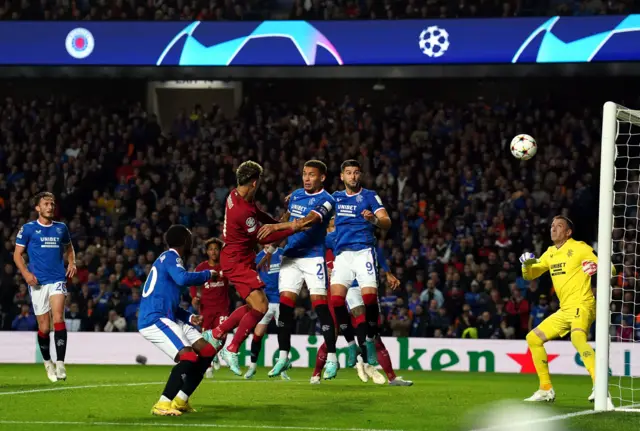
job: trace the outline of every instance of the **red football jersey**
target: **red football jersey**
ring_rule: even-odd
[[[200,291],[199,297],[201,306],[208,312],[212,310],[228,311],[230,306],[229,289],[229,281],[224,277],[220,277],[216,280],[210,280],[204,283]],[[220,265],[210,266],[207,260],[199,264],[196,268],[196,271],[213,270],[220,272]],[[198,286],[190,286],[190,293],[192,298],[198,296]]]
[[[224,245],[221,254],[223,260],[236,263],[254,264],[256,256],[256,247],[258,243],[257,234],[262,224],[272,224],[278,222],[267,214],[257,208],[255,202],[248,202],[238,193],[236,189],[233,189],[226,200],[225,215],[223,227],[223,237]]]

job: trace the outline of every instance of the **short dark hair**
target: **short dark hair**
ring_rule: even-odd
[[[346,160],[342,163],[340,169],[342,173],[347,167],[356,167],[361,170],[362,170],[361,164],[356,160],[354,159],[348,159],[350,160]]]
[[[205,243],[205,251],[208,250],[209,247],[214,244],[218,246],[220,250],[221,249],[222,249],[224,243],[223,242],[223,241],[218,238],[209,238]]]
[[[176,224],[169,227],[165,234],[165,241],[168,247],[172,248],[181,247],[190,248],[191,240],[191,233],[189,229],[185,226],[180,224]]]
[[[305,161],[304,167],[307,167],[314,168],[318,169],[321,175],[326,175],[327,169],[327,167],[325,163],[319,160],[310,160],[306,162]]]
[[[41,200],[46,198],[50,198],[54,200],[55,202],[55,197],[53,193],[45,191],[36,194],[33,198],[33,207],[38,206]]]
[[[566,222],[567,225],[569,229],[573,231],[574,229],[574,225],[572,221],[567,217],[562,215],[558,215],[553,218],[555,219],[560,219]]]
[[[237,168],[236,173],[237,185],[242,186],[246,185],[255,180],[258,180],[261,176],[263,172],[262,167],[258,163],[251,161],[245,161]]]

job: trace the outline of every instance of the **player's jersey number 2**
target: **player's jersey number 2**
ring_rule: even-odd
[[[145,283],[143,287],[142,296],[145,298],[151,295],[154,291],[158,276],[158,273],[156,267],[152,267]]]

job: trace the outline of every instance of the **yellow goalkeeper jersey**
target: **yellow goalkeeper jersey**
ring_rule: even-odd
[[[535,264],[522,267],[523,277],[526,281],[538,278],[549,270],[556,294],[559,298],[561,310],[576,308],[582,306],[595,306],[595,300],[591,288],[591,277],[584,273],[582,269],[582,262],[586,260],[598,263],[598,259],[591,247],[583,242],[570,238],[559,248],[552,246],[545,251]]]

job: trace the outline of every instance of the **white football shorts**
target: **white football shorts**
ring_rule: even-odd
[[[357,281],[359,286],[363,288],[378,288],[377,256],[371,248],[355,251],[343,251],[335,257],[333,270],[331,276],[331,283],[348,287],[352,286],[353,282]]]
[[[58,282],[34,286],[29,286],[30,294],[34,310],[35,316],[46,314],[51,310],[50,301],[50,297],[54,295],[67,295],[66,282],[62,281]]]
[[[310,295],[327,295],[327,270],[324,257],[292,258],[282,257],[279,276],[279,292],[292,292],[298,295],[300,294],[303,284],[306,283]]]
[[[139,330],[140,334],[147,340],[151,342],[155,345],[162,351],[175,361],[177,355],[179,351],[188,346],[192,346],[197,341],[202,338],[201,333],[194,327],[179,320],[175,322],[167,318],[161,318],[153,325]]]
[[[273,320],[278,321],[279,315],[279,303],[269,303],[267,312],[263,317],[259,323],[261,325],[269,325],[269,323]]]
[[[346,297],[346,301],[349,312],[357,307],[365,305],[363,299],[360,287],[352,287],[348,289]]]

